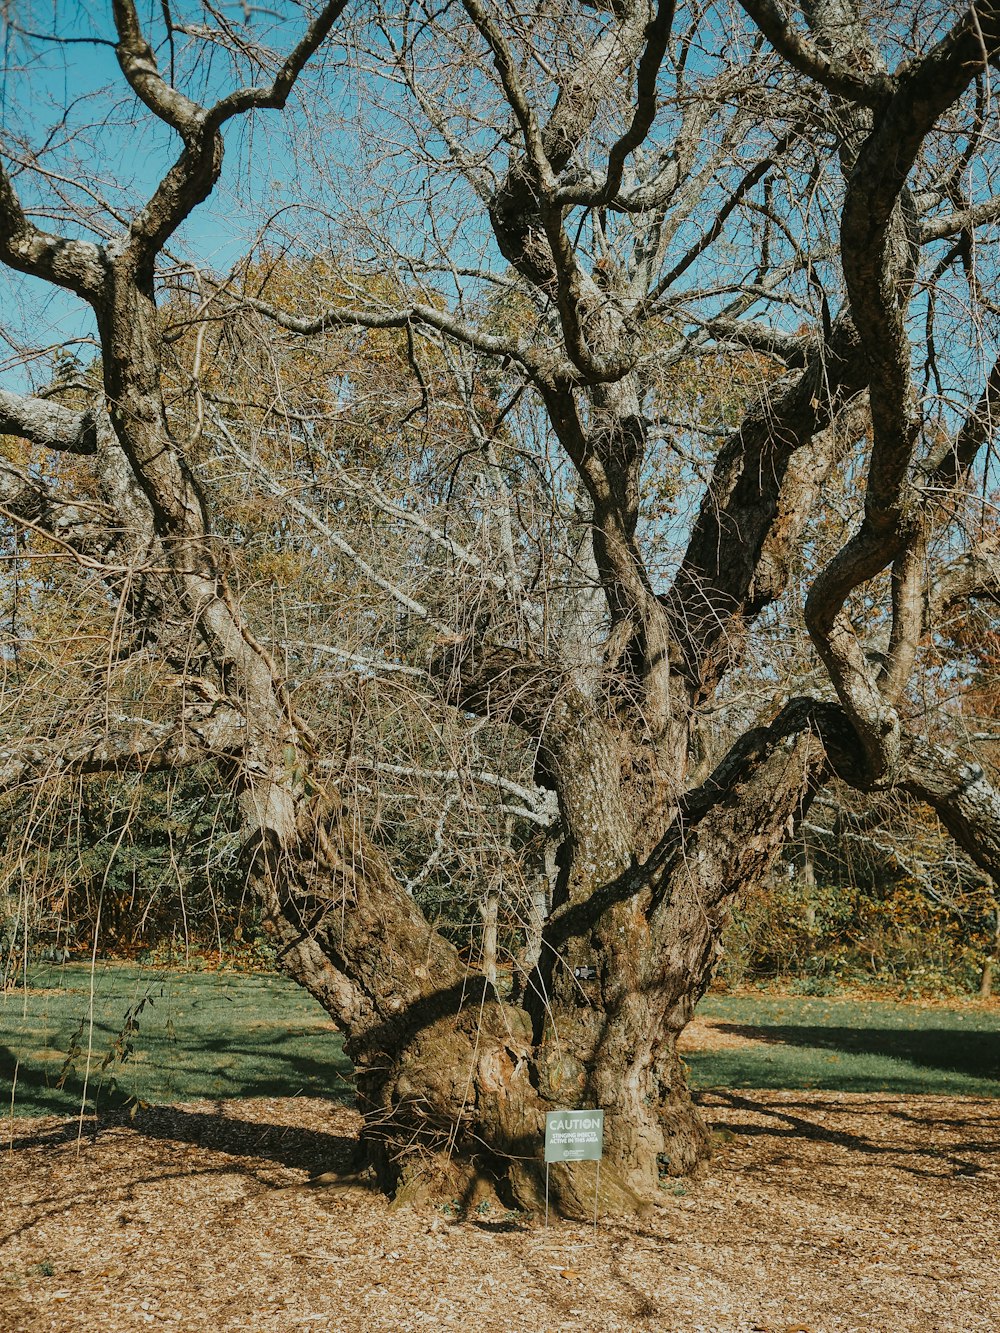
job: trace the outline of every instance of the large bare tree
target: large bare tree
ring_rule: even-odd
[[[105,592],[114,670],[163,663],[155,717],[95,708],[72,736],[56,715],[15,735],[0,770],[8,789],[45,775],[173,766],[213,756],[240,809],[244,866],[286,968],[338,1021],[356,1066],[368,1154],[386,1188],[410,1192],[485,1177],[522,1206],[538,1202],[543,1112],[572,1104],[606,1110],[602,1210],[631,1210],[707,1154],[707,1135],[687,1090],[675,1043],[710,978],[730,903],[765,878],[820,787],[835,776],[862,791],[900,789],[928,803],[967,854],[990,875],[1000,866],[1000,799],[972,749],[943,746],[920,704],[920,673],[942,668],[933,625],[950,607],[998,595],[991,451],[998,398],[992,71],[1000,50],[1000,6],[885,8],[843,0],[684,5],[646,0],[497,4],[288,7],[274,57],[238,7],[166,7],[147,28],[131,0],[112,0],[110,43],[139,115],[172,129],[179,152],[145,201],[106,207],[97,184],[59,170],[60,133],[33,147],[10,137],[0,187],[0,260],[83,299],[95,316],[102,392],[87,400],[88,381],[0,397],[0,429],[33,447],[93,460],[89,490],[73,494],[15,449],[0,464],[6,530],[49,541]],[[550,893],[527,898],[512,983],[498,986],[492,947],[470,958],[431,918],[370,827],[347,770],[386,780],[415,772],[415,756],[332,751],[328,696],[307,689],[311,658],[274,630],[240,568],[234,490],[218,483],[220,468],[278,503],[314,560],[384,598],[392,613],[364,611],[352,637],[317,642],[368,680],[403,674],[414,694],[461,729],[487,724],[497,770],[465,775],[504,793],[506,816],[547,830]],[[218,184],[226,126],[284,105],[309,80],[294,109],[299,197],[275,207],[254,262],[226,279],[175,261],[174,234]],[[337,424],[359,401],[357,362],[391,349],[396,368],[369,383],[374,436],[403,440],[397,453]],[[297,349],[353,349],[355,369],[320,372],[286,392]],[[593,1181],[583,1169],[555,1182],[558,1206],[576,1215],[592,1207]],[[367,548],[343,526],[360,510],[387,535]],[[230,72],[203,59],[220,50],[249,81],[228,92]],[[522,767],[501,771],[505,728]],[[483,871],[484,913],[503,886]]]

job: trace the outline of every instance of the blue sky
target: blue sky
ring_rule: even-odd
[[[140,105],[123,80],[112,45],[106,0],[44,0],[36,5],[19,4],[11,27],[6,27],[0,79],[0,134],[11,151],[4,156],[23,204],[42,226],[65,235],[95,235],[71,216],[72,206],[93,207],[93,201],[76,183],[91,185],[125,219],[147,198],[181,146],[178,137]],[[263,113],[252,122],[236,121],[227,130],[224,175],[212,197],[193,213],[169,246],[173,259],[225,273],[245,254],[262,207],[281,202],[291,172],[282,138],[283,116]],[[46,356],[22,365],[21,348],[40,350],[74,339],[93,339],[95,322],[89,308],[73,295],[0,267],[0,322],[5,340],[0,346],[0,380],[7,389],[25,391],[47,379],[50,363]],[[178,64],[186,63],[186,86],[194,96],[209,101],[238,83],[233,71],[215,61],[186,62],[177,37]],[[17,161],[21,144],[42,153],[42,163],[62,178],[46,183],[35,180]],[[297,5],[284,6],[291,20],[279,22],[275,43],[287,48],[301,31],[303,20]],[[170,58],[161,21],[146,30],[160,38],[156,55],[166,73]],[[163,12],[147,0],[140,8],[145,21]],[[82,360],[89,360],[96,349],[85,341],[77,347]],[[97,208],[96,227],[109,223],[108,213]],[[175,22],[183,18],[184,4],[172,4]],[[242,23],[243,9],[239,4],[227,6]]]
[[[126,218],[150,193],[179,148],[178,137],[141,106],[123,81],[113,50],[108,0],[18,0],[9,7],[0,66],[0,137],[14,153],[22,139],[65,179],[40,186],[8,155],[8,164],[27,208],[39,207],[39,223],[67,234],[82,234],[71,209],[92,204],[85,187],[92,186]],[[323,190],[342,171],[334,192],[361,214],[370,211],[398,244],[420,246],[424,200],[416,175],[406,178],[406,118],[411,109],[391,83],[381,83],[383,133],[401,151],[385,154],[375,168],[359,162],[365,152],[379,153],[328,126],[313,126],[312,158],[293,158],[289,139],[303,115],[292,105],[285,114],[265,113],[229,124],[224,176],[212,197],[196,210],[170,245],[170,259],[225,273],[249,251],[262,218],[275,209],[292,209],[288,232],[293,238],[301,221],[308,227],[312,202],[317,203],[317,244],[335,249],[338,221],[322,222]],[[76,338],[94,338],[93,315],[75,297],[0,267],[0,337],[5,330],[16,346],[0,346],[0,385],[24,390],[48,380],[52,363],[44,355],[28,366],[21,362],[21,346],[40,350]],[[247,70],[233,70],[228,52],[196,38],[187,51],[178,36],[175,52],[182,87],[205,102],[247,79]],[[286,52],[302,30],[304,19],[295,0],[276,0],[255,9],[272,45]],[[938,350],[961,379],[970,366],[969,326],[960,308],[952,318],[947,349]],[[162,0],[137,0],[162,69],[169,73],[171,53],[163,35]],[[463,221],[449,254],[491,250],[481,209]],[[170,0],[174,20],[206,18],[199,0]],[[244,37],[259,31],[246,23],[242,0],[219,0]],[[725,240],[747,250],[747,264],[753,264],[752,237],[737,218]],[[451,196],[437,192],[434,205],[448,230]],[[694,282],[712,277],[710,254],[687,275]],[[796,321],[802,316],[791,309],[783,315],[772,308],[765,318]],[[88,361],[97,348],[84,344],[77,350]],[[923,302],[912,308],[917,325],[923,319]],[[692,219],[690,240],[700,231],[701,218]],[[349,90],[349,79],[329,81]],[[281,244],[277,227],[270,234]]]

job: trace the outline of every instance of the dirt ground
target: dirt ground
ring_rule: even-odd
[[[597,1226],[553,1225],[491,1210],[460,1218],[445,1211],[392,1210],[383,1198],[361,1188],[308,1187],[310,1176],[348,1161],[358,1124],[355,1114],[334,1102],[300,1099],[204,1103],[140,1111],[133,1120],[2,1119],[0,1127],[0,1331],[112,1329],[401,1331],[471,1329],[473,1333],[648,1330],[719,1333],[831,1333],[835,1330],[959,1333],[1000,1330],[1000,1102],[963,1098],[791,1092],[710,1092],[700,1101],[716,1132],[717,1153],[703,1179],[669,1186],[651,1218]],[[710,1027],[688,1035],[692,1044],[714,1040]]]

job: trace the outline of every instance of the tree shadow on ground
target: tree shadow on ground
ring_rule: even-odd
[[[721,1130],[739,1138],[771,1138],[788,1142],[805,1141],[829,1144],[865,1156],[897,1158],[898,1169],[919,1177],[940,1177],[945,1166],[955,1175],[972,1176],[982,1172],[984,1166],[963,1154],[992,1157],[1000,1153],[1000,1143],[990,1140],[950,1143],[943,1148],[939,1142],[916,1139],[911,1135],[897,1139],[871,1138],[857,1131],[864,1128],[864,1116],[894,1114],[899,1109],[896,1097],[850,1106],[853,1131],[830,1127],[823,1121],[837,1107],[826,1100],[813,1101],[806,1097],[777,1104],[769,1099],[755,1098],[751,1093],[714,1090],[698,1095],[697,1101],[716,1131]],[[741,1118],[733,1123],[717,1117],[727,1109],[753,1112],[761,1117],[760,1123],[748,1123]],[[933,1117],[924,1122],[926,1127],[938,1127]]]
[[[16,1152],[68,1143],[81,1138],[91,1142],[108,1131],[126,1129],[142,1138],[186,1144],[259,1162],[264,1161],[312,1173],[353,1169],[357,1152],[357,1137],[350,1134],[242,1119],[226,1113],[220,1102],[212,1112],[171,1106],[147,1106],[132,1112],[109,1111],[83,1118],[69,1116],[56,1125],[30,1126],[22,1133],[5,1134],[4,1151]]]
[[[116,1117],[119,1124],[126,1123],[140,1136],[182,1142],[237,1156],[269,1161],[282,1166],[315,1174],[322,1172],[344,1172],[356,1169],[358,1144],[356,1135],[237,1118],[218,1109],[212,1112],[169,1106],[139,1109],[133,1120]]]
[[[249,1194],[313,1184],[305,1181],[276,1186],[267,1166],[275,1165],[316,1175],[321,1171],[336,1179],[355,1168],[358,1143],[355,1134],[240,1119],[224,1112],[229,1109],[220,1102],[212,1112],[165,1106],[140,1108],[134,1114],[109,1112],[87,1117],[62,1118],[58,1124],[30,1125],[20,1135],[12,1133],[3,1144],[4,1154],[44,1149],[47,1153],[74,1152],[78,1141],[91,1145],[106,1135],[128,1131],[122,1140],[123,1171],[102,1181],[97,1192],[89,1191],[92,1201],[98,1198],[109,1206],[129,1203],[138,1187],[155,1183],[169,1190],[172,1182],[197,1176],[236,1175],[246,1178]],[[61,1216],[88,1200],[88,1191],[74,1191],[71,1197],[47,1194],[44,1189],[31,1202],[30,1215],[0,1238],[0,1246],[41,1221]],[[129,1152],[127,1135],[167,1144],[168,1148],[195,1146],[211,1153],[229,1155],[232,1161],[178,1158],[169,1153],[150,1162],[142,1153]]]
[[[350,1105],[354,1099],[350,1062],[332,1046],[329,1059],[317,1059],[278,1041],[234,1042],[214,1037],[187,1037],[179,1051],[161,1039],[149,1040],[140,1049],[139,1058],[101,1068],[106,1043],[95,1046],[88,1078],[84,1083],[85,1057],[79,1057],[60,1088],[58,1084],[67,1052],[55,1052],[60,1057],[47,1068],[40,1058],[19,1054],[9,1047],[0,1044],[0,1092],[15,1116],[40,1116],[85,1111],[113,1111],[132,1101],[184,1102],[204,1099],[307,1096],[334,1099]]]
[[[769,1044],[777,1044],[859,1055],[873,1055],[979,1079],[1000,1080],[1000,1031],[925,1028],[917,1029],[876,1028],[794,1024],[758,1026],[713,1020],[713,1027],[721,1033]]]

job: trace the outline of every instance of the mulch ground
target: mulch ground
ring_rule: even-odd
[[[0,1331],[112,1329],[401,1331],[470,1329],[475,1333],[647,1330],[722,1333],[826,1333],[833,1330],[963,1333],[1000,1327],[1000,1102],[963,1098],[791,1092],[712,1092],[700,1098],[716,1133],[717,1152],[704,1178],[668,1187],[652,1217],[597,1226],[551,1225],[493,1211],[460,1218],[440,1211],[393,1210],[373,1192],[307,1186],[310,1176],[349,1160],[357,1128],[355,1113],[333,1102],[299,1099],[204,1103],[140,1111],[133,1120],[4,1119],[0,1141]]]

